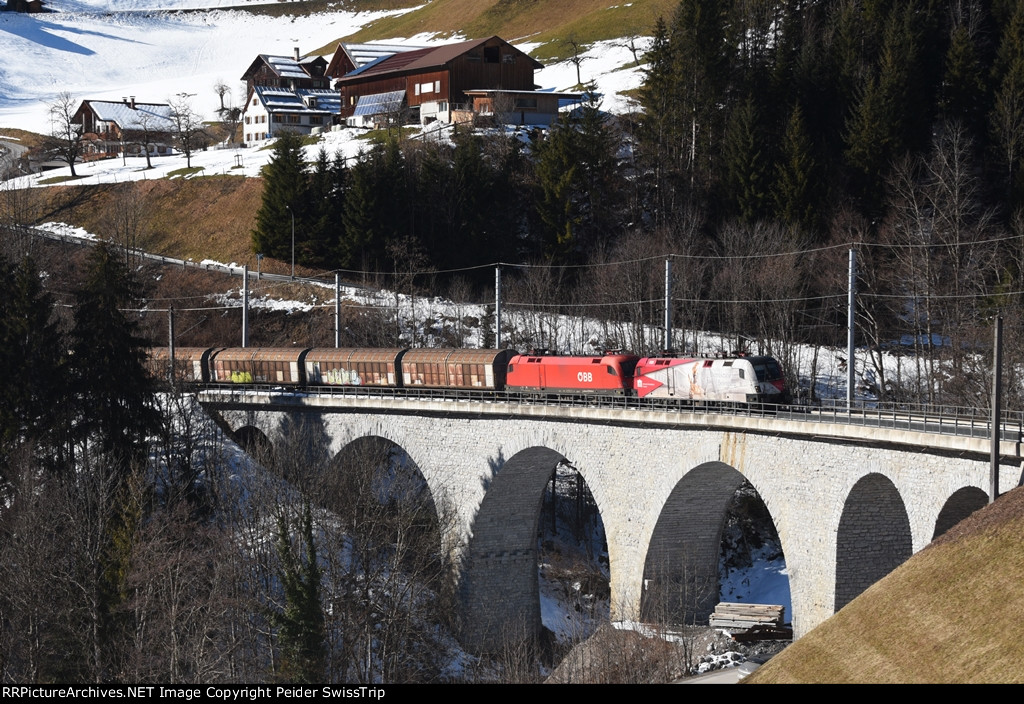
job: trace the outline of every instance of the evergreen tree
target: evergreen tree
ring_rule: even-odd
[[[273,615],[272,620],[279,630],[278,636],[282,651],[281,676],[284,681],[300,683],[315,683],[323,680],[325,669],[325,650],[326,632],[324,615],[320,599],[321,569],[317,561],[317,552],[313,533],[310,504],[308,500],[304,502],[298,528],[301,551],[297,556],[292,545],[291,527],[283,509],[278,513],[276,545],[281,567],[279,575],[284,592],[284,609]]]
[[[289,260],[291,256],[293,223],[297,249],[305,242],[307,229],[314,218],[310,217],[306,165],[302,152],[302,138],[293,132],[282,132],[275,142],[273,157],[262,173],[264,184],[261,204],[256,216],[256,227],[253,233],[253,250],[278,259]]]
[[[543,140],[534,143],[535,169],[540,195],[538,211],[546,230],[545,240],[549,254],[567,254],[581,251],[613,233],[615,226],[614,215],[621,197],[621,180],[616,157],[617,143],[605,116],[593,101],[568,116],[562,116]]]
[[[788,224],[799,226],[805,229],[813,229],[818,220],[817,214],[821,208],[820,185],[817,166],[814,159],[812,145],[807,133],[801,106],[796,104],[790,116],[783,141],[781,161],[776,165],[776,176],[772,191],[778,217]]]
[[[866,80],[860,95],[860,99],[847,127],[845,158],[852,169],[853,187],[866,213],[877,213],[884,199],[885,180],[893,163],[898,160],[920,140],[919,125],[931,123],[930,108],[922,103],[919,84],[923,79],[919,72],[919,38],[915,33],[913,25],[915,3],[911,2],[904,7],[892,10],[893,20],[887,28],[876,74]]]
[[[976,8],[968,6],[955,13],[947,52],[945,58],[945,67],[941,90],[939,106],[944,119],[948,122],[955,121],[961,123],[975,140],[983,139],[985,135],[984,119],[988,98],[977,38],[978,19],[974,15]]]
[[[1003,33],[1000,43],[994,73],[996,87],[994,107],[990,119],[994,145],[998,150],[999,162],[1003,165],[1007,196],[1010,200],[1011,211],[1024,199],[1024,187],[1021,183],[1021,167],[1024,160],[1024,2],[1018,2],[1011,18]]]
[[[675,44],[673,72],[679,86],[676,92],[680,99],[676,109],[681,111],[686,122],[680,134],[673,135],[684,147],[684,169],[691,187],[708,188],[715,170],[715,159],[723,132],[721,106],[725,104],[729,70],[733,51],[726,37],[726,5],[714,0],[682,0],[674,13],[671,28],[671,41]]]
[[[0,440],[4,445],[21,437],[30,436],[37,439],[47,431],[52,420],[53,410],[61,404],[61,397],[65,387],[65,365],[60,334],[54,321],[52,299],[42,288],[39,272],[31,258],[26,257],[14,268],[0,261],[0,286],[5,293],[0,299],[0,368],[8,382],[0,386]]]
[[[137,305],[139,288],[119,257],[114,256],[106,245],[100,243],[91,252],[84,285],[76,292],[75,322],[71,335],[71,372],[74,397],[75,435],[79,441],[94,446],[126,467],[139,461],[147,452],[146,439],[159,426],[159,417],[153,402],[154,385],[145,368],[147,341],[140,336],[137,323],[125,316],[122,309]]]
[[[8,459],[15,447],[22,445],[33,448],[39,460],[53,469],[58,460],[62,415],[58,410],[66,407],[67,371],[62,338],[53,319],[53,302],[42,288],[39,272],[31,259],[25,256],[17,266],[10,266],[0,258],[0,287],[5,293],[0,299],[0,372],[7,381],[0,385],[0,497],[8,483],[14,480]]]
[[[726,199],[733,211],[745,222],[751,223],[765,216],[768,197],[768,162],[764,153],[765,139],[760,128],[757,109],[752,98],[747,98],[733,113],[730,119],[723,148],[724,155]]]
[[[684,117],[680,107],[679,83],[675,75],[675,48],[670,40],[668,29],[663,19],[659,17],[655,28],[652,46],[645,55],[647,66],[644,83],[640,90],[640,102],[644,109],[644,117],[638,131],[641,157],[648,171],[651,187],[645,190],[655,199],[651,206],[658,221],[670,219],[676,208],[677,179],[684,162],[680,137],[683,131]]]
[[[321,267],[327,265],[343,230],[342,218],[346,172],[344,159],[340,155],[332,161],[328,157],[326,150],[322,146],[313,165],[312,172],[309,177],[309,186],[306,196],[308,204],[308,218],[305,218],[302,243],[297,245],[297,259],[304,264]]]
[[[339,258],[346,266],[364,269],[377,269],[389,261],[388,246],[413,235],[414,189],[409,185],[410,175],[397,139],[389,139],[366,152],[349,171],[348,185],[345,191],[343,220],[346,234],[339,246]]]
[[[550,130],[544,140],[534,143],[535,169],[540,198],[537,203],[538,213],[545,228],[545,250],[549,255],[564,254],[572,249],[574,235],[579,225],[579,215],[574,206],[574,196],[573,185],[576,179],[575,173],[578,168],[574,154],[575,131],[564,116]]]
[[[717,157],[722,136],[722,106],[728,103],[729,72],[733,51],[726,35],[726,5],[712,0],[681,0],[670,23],[659,22],[655,30],[654,44],[647,55],[649,66],[640,98],[644,116],[639,133],[642,155],[651,172],[658,218],[668,223],[682,210],[685,200],[684,194],[709,191],[717,174]]]

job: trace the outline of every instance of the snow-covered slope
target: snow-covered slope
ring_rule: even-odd
[[[231,87],[233,104],[244,101],[240,77],[258,53],[291,55],[297,46],[303,54],[351,33],[386,13],[336,11],[304,17],[271,17],[215,8],[206,12],[172,12],[180,9],[209,8],[240,4],[241,0],[52,0],[46,5],[56,12],[30,15],[3,11],[0,18],[0,127],[14,127],[45,133],[49,129],[46,104],[61,92],[70,92],[75,98],[118,99],[134,95],[139,101],[162,102],[181,92],[195,94],[195,107],[209,119],[220,103],[212,87],[221,81]],[[626,102],[617,92],[638,86],[643,77],[638,69],[616,70],[633,59],[626,49],[609,42],[592,47],[583,66],[585,80],[596,79],[600,90],[606,94],[605,107],[614,111],[625,110]],[[565,90],[576,83],[575,68],[567,62],[543,69],[536,77],[540,86]],[[416,46],[443,41],[427,36],[391,40]]]
[[[0,125],[44,132],[48,130],[46,103],[65,90],[75,96],[118,100],[134,94],[140,101],[163,102],[170,96],[184,92],[195,94],[196,107],[209,118],[219,103],[212,87],[221,80],[231,87],[235,104],[244,100],[239,78],[258,53],[291,54],[297,46],[303,53],[352,32],[381,13],[335,13],[307,17],[275,18],[228,11],[177,13],[163,11],[197,5],[197,0],[112,0],[108,2],[77,0],[55,0],[49,5],[58,12],[34,15],[0,12],[0,32],[4,51],[0,53]],[[143,13],[138,7],[150,9],[157,3],[161,8]]]

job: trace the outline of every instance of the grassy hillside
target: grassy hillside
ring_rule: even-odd
[[[1024,556],[1020,537],[1024,532],[1024,488],[1018,488],[1000,498],[996,503],[974,514],[859,596],[837,614],[770,661],[748,680],[757,683],[823,682],[832,683],[861,682],[911,683],[926,682],[1024,682],[1024,632],[1019,615],[1024,612]]]
[[[543,43],[532,54],[541,61],[568,57],[571,53],[566,40],[571,38],[586,44],[596,41],[634,35],[650,35],[657,17],[670,15],[679,0],[642,0],[614,5],[606,0],[433,0],[408,13],[381,19],[366,26],[363,30],[342,39],[349,42],[361,42],[429,33],[444,37],[460,34],[470,39],[498,35],[511,41],[524,40]],[[336,41],[317,50],[321,53],[333,52]]]
[[[256,264],[250,248],[252,231],[262,192],[262,179],[233,176],[212,176],[193,179],[158,180],[96,186],[72,186],[41,189],[33,192],[46,200],[37,206],[42,219],[67,222],[95,233],[117,232],[127,219],[136,221],[139,245],[149,251],[176,257]]]

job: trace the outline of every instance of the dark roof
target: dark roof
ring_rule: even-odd
[[[512,48],[534,63],[535,69],[543,68],[542,64],[499,37],[494,36],[486,38],[455,43],[436,47],[400,52],[365,65],[337,80],[344,82],[351,78],[374,76],[391,73],[409,73],[442,67],[454,59],[495,39]]]
[[[335,114],[340,112],[340,96],[336,91],[325,89],[298,89],[293,91],[285,88],[255,86],[253,90],[268,112],[302,112],[316,114]],[[309,108],[306,101],[310,96],[316,98],[317,108]]]
[[[292,56],[283,56],[259,54],[242,76],[243,81],[258,69],[259,64],[262,63],[269,67],[276,75],[282,78],[292,78],[303,79],[315,77],[310,69],[313,64],[320,62],[327,63],[323,57],[316,55],[308,55],[297,60]]]

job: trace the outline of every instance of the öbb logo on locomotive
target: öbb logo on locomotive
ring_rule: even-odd
[[[556,395],[605,395],[741,403],[789,403],[790,399],[780,364],[773,357],[736,355],[724,357],[677,356],[646,357],[622,352],[591,356],[565,356],[531,353],[521,354],[509,349],[235,348],[205,348],[187,347],[174,350],[176,378],[198,384],[295,386],[304,388],[327,387],[372,387],[402,389],[444,389]],[[166,376],[170,359],[170,348],[153,348],[148,357],[154,376]]]

